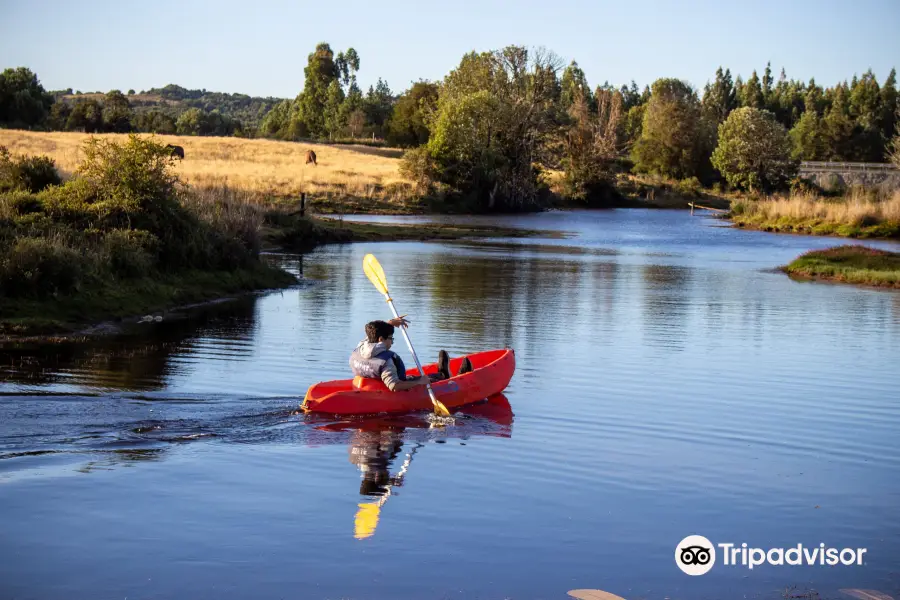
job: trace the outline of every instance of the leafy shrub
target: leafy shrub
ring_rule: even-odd
[[[430,154],[426,146],[423,146],[407,150],[404,154],[399,167],[399,171],[402,176],[413,181],[418,191],[423,192],[428,189],[436,178],[435,166]]]
[[[55,162],[47,156],[29,156],[13,157],[5,147],[0,146],[0,192],[18,189],[36,193],[51,185],[57,185],[61,184],[61,179],[55,167]]]
[[[4,194],[0,200],[5,206],[6,211],[8,211],[10,216],[14,217],[39,212],[42,210],[42,204],[39,198],[30,192],[22,191],[13,191]]]
[[[52,295],[74,291],[80,282],[83,269],[83,260],[80,253],[69,247],[60,238],[37,238],[26,237],[17,239],[10,249],[0,260],[0,285],[4,295],[12,297],[26,297]]]
[[[159,239],[146,231],[115,229],[105,234],[103,241],[103,248],[110,270],[118,277],[137,277],[145,274],[154,267],[155,255]]]
[[[690,177],[679,181],[675,184],[674,189],[679,195],[687,197],[699,197],[702,191],[702,185],[697,177]]]
[[[209,270],[234,270],[253,266],[259,254],[263,213],[258,207],[225,195],[206,197],[188,193],[170,169],[172,159],[163,145],[133,136],[124,144],[92,138],[85,146],[85,160],[72,180],[31,194],[21,187],[0,196],[0,296],[37,297],[72,292],[84,282],[92,283],[106,279],[139,277],[156,272],[178,272],[190,269]]]

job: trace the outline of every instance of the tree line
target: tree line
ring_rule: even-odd
[[[229,94],[199,90],[189,90],[177,85],[169,85],[137,93],[132,89],[125,94],[118,90],[83,93],[72,88],[47,92],[40,83],[36,74],[26,68],[7,69],[0,74],[0,127],[99,133],[141,132],[186,135],[251,136],[255,135],[259,122],[280,99],[274,98],[257,98],[241,94]]]
[[[397,96],[382,78],[364,94],[356,81],[362,59],[353,48],[335,53],[327,43],[320,43],[307,58],[302,89],[295,98],[257,106],[258,126],[253,129],[220,112],[193,106],[175,118],[161,111],[135,111],[128,97],[113,89],[102,98],[61,102],[43,90],[36,76],[27,69],[9,69],[0,74],[0,126],[97,131],[144,131],[201,135],[251,135],[286,140],[337,140],[373,137],[408,149],[401,168],[427,192],[442,194],[481,209],[528,209],[548,202],[548,171],[561,170],[565,196],[600,203],[614,194],[615,174],[628,170],[709,185],[719,182],[735,188],[767,192],[790,184],[800,160],[883,162],[900,148],[896,139],[898,99],[895,69],[880,85],[872,71],[830,87],[788,78],[783,69],[776,79],[767,64],[761,78],[755,70],[746,81],[720,67],[701,93],[683,80],[664,77],[641,89],[634,82],[617,88],[606,83],[592,89],[576,61],[566,64],[554,53],[516,46],[468,55],[440,82],[419,81]],[[187,100],[184,88],[169,85],[156,93],[174,93]]]

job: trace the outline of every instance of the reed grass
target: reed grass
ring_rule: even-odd
[[[839,198],[824,198],[811,194],[795,194],[758,200],[737,200],[732,203],[730,218],[738,225],[771,231],[854,237],[900,237],[900,191],[884,193],[856,188]]]

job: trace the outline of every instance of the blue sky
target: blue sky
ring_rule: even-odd
[[[616,2],[560,0],[417,2],[369,2],[353,0],[184,2],[161,0],[149,2],[0,0],[0,67],[27,66],[36,72],[47,89],[73,88],[87,91],[134,88],[140,90],[176,82],[184,87],[292,98],[301,90],[306,57],[318,42],[327,40],[336,51],[353,46],[361,56],[360,82],[364,89],[381,75],[397,93],[419,79],[440,79],[457,64],[463,53],[514,44],[548,47],[567,61],[577,59],[592,86],[607,81],[616,85],[636,80],[641,87],[662,76],[680,77],[701,88],[720,64],[745,77],[771,60],[776,77],[783,65],[789,76],[830,85],[871,68],[881,82],[893,66],[900,66],[900,0],[813,1],[807,0],[710,1],[621,0]]]

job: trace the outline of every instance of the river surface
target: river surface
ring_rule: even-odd
[[[193,319],[142,325],[130,335],[88,343],[0,351],[0,598],[211,598],[562,599],[575,588],[603,589],[626,598],[838,598],[842,588],[874,589],[900,599],[900,293],[797,281],[773,270],[805,250],[834,245],[836,240],[727,229],[721,221],[677,211],[618,210],[549,213],[475,221],[567,232],[563,237],[456,243],[393,243],[326,246],[304,256],[272,257],[305,278],[299,287],[218,306]],[[444,347],[453,355],[508,346],[516,350],[517,371],[505,394],[458,417],[455,425],[435,428],[426,416],[355,419],[304,416],[295,409],[313,382],[347,377],[347,360],[367,321],[391,315],[360,267],[367,251],[381,259],[400,311],[411,315],[410,335],[427,363]],[[725,566],[721,559],[704,577],[687,577],[674,563],[675,546],[690,533],[738,546],[867,548],[861,566]]]

